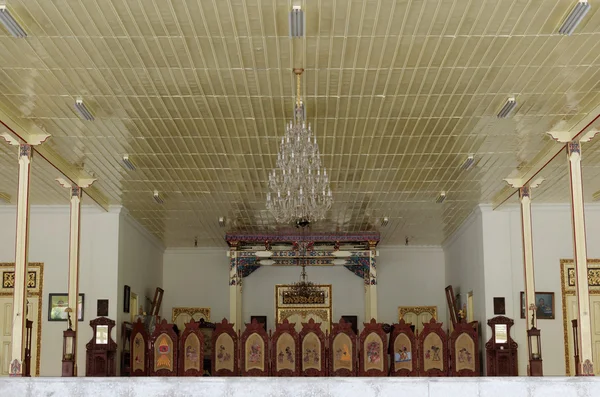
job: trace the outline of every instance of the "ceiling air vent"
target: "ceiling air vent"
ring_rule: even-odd
[[[290,12],[289,17],[290,33],[290,37],[303,37],[305,32],[305,19],[304,12],[300,6],[294,6]]]
[[[436,203],[443,203],[446,198],[446,192],[442,191],[437,197],[436,199]]]
[[[509,114],[513,111],[516,106],[517,103],[515,98],[514,97],[510,97],[504,105],[500,111],[497,116],[499,118],[507,118]]]
[[[580,0],[567,17],[559,29],[559,33],[563,35],[571,35],[579,24],[589,11],[591,7],[587,0]]]
[[[25,31],[15,19],[5,5],[0,5],[0,21],[11,35],[16,38],[23,38],[27,37],[27,33]]]

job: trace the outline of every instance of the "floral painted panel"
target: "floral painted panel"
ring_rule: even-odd
[[[383,343],[380,336],[375,333],[370,333],[365,339],[363,347],[364,370],[367,371],[371,370],[375,370],[384,371],[384,361],[383,357],[384,353],[383,348]]]
[[[215,372],[223,369],[231,371],[234,371],[234,359],[235,355],[234,348],[234,344],[233,340],[231,336],[223,332],[217,339],[215,343],[216,354],[215,355],[216,359],[215,366]]]
[[[155,351],[154,352],[155,357],[154,360],[154,371],[163,370],[174,371],[173,352],[173,344],[171,339],[169,335],[162,333],[157,339],[154,346]]]
[[[200,341],[197,335],[192,333],[188,335],[185,341],[184,348],[184,366],[183,370],[186,371],[191,369],[195,370],[200,371],[200,362],[203,358],[200,355]]]
[[[295,342],[292,336],[288,333],[284,333],[277,339],[276,350],[276,371],[285,370],[295,370]]]
[[[345,334],[341,333],[334,338],[333,345],[334,354],[333,367],[333,371],[344,369],[351,371],[353,370],[352,342],[349,336]]]
[[[431,369],[437,369],[444,372],[443,357],[443,344],[440,336],[434,333],[428,334],[423,343],[423,348],[422,357],[424,365],[423,368],[425,372]]]
[[[144,339],[141,334],[137,333],[133,341],[132,358],[133,356],[132,365],[132,372],[138,371],[145,371],[145,353],[146,349]]]
[[[406,334],[399,334],[396,338],[394,342],[394,371],[398,371],[402,369],[405,369],[409,371],[413,371],[413,363],[412,346],[410,340]]]
[[[475,345],[473,339],[467,334],[463,333],[456,339],[455,346],[456,367],[456,371],[465,370],[475,371]]]
[[[265,350],[264,342],[261,336],[257,333],[253,333],[247,338],[245,345],[245,367],[246,371],[257,369],[264,372],[265,366],[265,362],[264,358]]]
[[[321,342],[317,336],[314,332],[309,332],[304,338],[302,342],[302,347],[301,351],[302,355],[302,369],[303,371],[311,369],[321,370]]]

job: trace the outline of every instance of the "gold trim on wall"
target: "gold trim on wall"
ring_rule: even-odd
[[[437,321],[437,306],[398,306],[398,322],[402,319],[405,314],[409,313],[413,313],[418,316],[423,313],[427,313],[431,314],[433,318]]]
[[[562,310],[563,312],[563,324],[564,352],[566,371],[566,375],[571,377],[570,364],[570,360],[568,338],[568,332],[572,331],[572,326],[569,326],[567,319],[567,311],[566,302],[567,296],[576,296],[575,286],[569,285],[566,268],[574,268],[575,264],[573,259],[560,259],[560,266]],[[589,295],[600,295],[600,287],[594,278],[600,268],[600,259],[587,259],[588,269],[588,281],[590,285],[589,290]],[[591,264],[594,268],[589,270]]]
[[[206,322],[210,322],[210,316],[211,310],[210,308],[192,307],[172,307],[172,322],[174,323],[176,318],[181,314],[188,314],[191,318],[195,314],[200,314],[204,316]]]
[[[328,318],[327,322],[329,325],[328,329],[331,331],[332,321],[333,316],[332,309],[332,284],[319,284],[314,286],[327,290],[327,304],[323,305],[298,306],[292,305],[284,305],[280,306],[278,298],[278,293],[280,289],[287,287],[291,287],[291,285],[283,284],[277,284],[275,287],[275,320],[276,324],[293,315],[298,314],[303,317],[306,317],[311,314],[315,315],[321,318],[325,317]],[[281,312],[284,315],[280,315]]]
[[[42,310],[43,298],[44,263],[38,262],[30,262],[27,267],[28,269],[38,267],[40,276],[39,279],[39,283],[36,287],[33,292],[28,292],[28,297],[38,297],[38,325],[36,334],[37,338],[36,355],[36,370],[34,375],[32,372],[31,376],[40,376],[41,356],[41,347],[42,341],[41,337],[42,329]],[[9,268],[14,270],[16,264],[14,263],[0,263],[0,273],[2,268]],[[13,292],[0,292],[0,296],[13,296]]]

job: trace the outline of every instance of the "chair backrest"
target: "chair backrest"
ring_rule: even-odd
[[[233,328],[234,323],[230,323],[224,318],[221,323],[215,323],[215,329],[212,334],[212,351],[211,364],[212,368],[211,372],[212,376],[238,376],[238,338]]]
[[[295,323],[291,323],[286,319],[281,323],[277,324],[275,332],[271,338],[271,375],[276,376],[299,376],[300,368],[300,347],[298,334],[295,330]]]
[[[149,359],[148,355],[149,351],[148,347],[150,346],[149,339],[145,326],[141,318],[139,318],[133,325],[130,341],[131,363],[131,369],[130,376],[148,376],[148,365]]]
[[[334,323],[329,339],[329,376],[355,376],[357,372],[357,337],[352,328],[352,323],[346,322],[342,318],[339,323]]]
[[[419,334],[418,347],[420,352],[419,369],[419,376],[447,376],[448,372],[448,357],[447,338],[445,333],[442,328],[443,323],[438,323],[432,318],[429,323],[424,323],[423,331]]]
[[[302,329],[299,335],[300,339],[300,376],[327,376],[325,351],[326,345],[326,338],[320,327],[322,323],[316,323],[312,318],[306,323],[302,323]]]
[[[173,328],[173,324],[169,324],[163,319],[160,323],[156,325],[151,341],[150,361],[149,376],[177,376],[178,345],[178,338]]]
[[[411,325],[406,323],[402,318],[399,323],[394,325],[392,334],[389,341],[392,358],[390,376],[418,376],[418,367],[419,353],[415,336],[412,330]]]
[[[268,376],[269,372],[269,351],[268,336],[263,324],[260,323],[254,318],[251,323],[247,324],[245,329],[241,337],[241,372],[242,376]]]
[[[477,328],[477,324],[473,324],[464,322],[459,322],[454,327],[454,329],[450,336],[450,360],[451,376],[480,376],[479,353]]]
[[[179,355],[178,376],[203,376],[204,354],[204,336],[199,327],[199,323],[191,319],[190,322],[185,324],[185,327],[179,338]]]
[[[378,323],[374,318],[368,323],[364,323],[364,328],[360,335],[359,342],[359,376],[388,376],[388,368],[387,339],[382,323]]]

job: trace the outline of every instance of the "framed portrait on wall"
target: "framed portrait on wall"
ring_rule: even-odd
[[[535,292],[536,318],[541,320],[546,319],[555,319],[555,305],[554,292]],[[530,310],[526,310],[525,296],[523,291],[520,292],[521,316],[522,319],[526,318],[525,312]],[[530,316],[529,312],[527,317]]]
[[[129,313],[130,311],[131,291],[131,290],[130,286],[126,285],[124,287],[124,292],[123,311],[125,313]]]
[[[68,306],[68,293],[49,293],[48,310],[48,321],[67,321],[67,314],[65,311]],[[78,298],[77,317],[78,321],[84,321],[84,294],[80,293]]]

